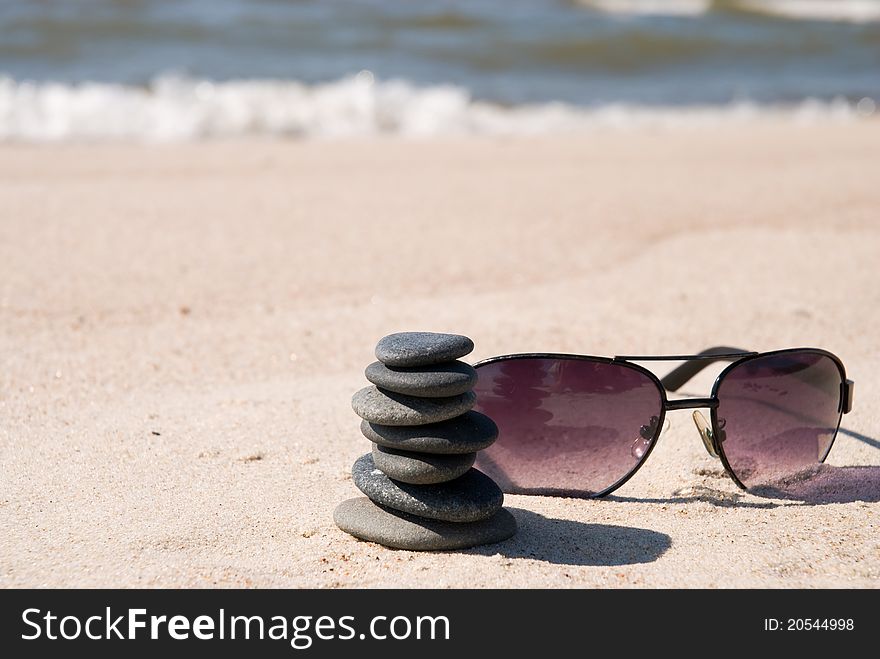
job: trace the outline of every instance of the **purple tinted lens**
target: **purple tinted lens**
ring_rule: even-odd
[[[716,412],[722,451],[732,471],[746,487],[784,485],[810,475],[825,458],[831,447],[841,418],[840,406],[842,374],[836,362],[825,354],[805,351],[759,357],[748,360],[730,370],[723,378],[716,392],[719,402]]]
[[[499,427],[499,438],[493,445],[479,454],[478,466],[496,480],[505,492],[590,495],[605,491],[629,476],[646,456],[658,431],[663,408],[662,395],[656,382],[643,372],[630,366],[590,360],[565,358],[511,358],[478,366],[477,402],[476,409],[491,417]]]

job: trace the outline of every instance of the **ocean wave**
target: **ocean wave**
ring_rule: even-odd
[[[582,4],[607,13],[636,16],[699,16],[717,10],[752,13],[788,19],[799,20],[862,23],[880,22],[880,2],[876,0],[577,0]]]
[[[739,0],[738,5],[743,10],[787,18],[820,21],[849,22],[856,23],[870,23],[880,21],[880,3],[876,0]]]
[[[644,16],[696,16],[706,13],[712,9],[713,0],[579,0],[580,4],[608,13],[625,15]]]
[[[745,121],[763,117],[782,117],[801,122],[854,119],[875,112],[874,100],[864,99],[855,104],[842,99],[829,101],[809,100],[790,106],[762,105],[744,101],[722,106],[646,106],[615,104],[587,107],[555,102],[507,107],[475,99],[463,88],[445,85],[421,87],[402,80],[377,81],[366,71],[335,82],[310,86],[296,81],[252,80],[217,82],[169,75],[158,77],[147,88],[95,82],[75,84],[23,82],[0,77],[0,141],[33,142],[126,140],[147,141],[172,141],[263,136],[326,138],[390,135],[425,137],[447,135],[532,135],[597,129]]]

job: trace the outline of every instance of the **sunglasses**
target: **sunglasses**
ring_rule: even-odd
[[[727,472],[740,488],[778,487],[807,478],[816,471],[831,450],[843,414],[852,410],[853,387],[839,358],[823,349],[801,348],[759,353],[718,346],[692,356],[620,356],[612,358],[562,354],[514,354],[490,358],[474,365],[478,373],[476,410],[490,416],[500,428],[497,442],[479,453],[477,465],[509,493],[593,497],[605,496],[625,483],[645,463],[660,435],[667,411],[693,409],[693,419],[708,453],[721,461]],[[669,399],[668,393],[678,391],[706,366],[721,361],[731,362],[716,378],[709,397]],[[662,379],[636,362],[683,362]],[[699,408],[708,410],[708,421]]]

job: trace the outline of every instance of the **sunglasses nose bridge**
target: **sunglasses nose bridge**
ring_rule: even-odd
[[[692,415],[693,420],[701,437],[703,444],[709,455],[715,458],[719,458],[715,445],[715,439],[710,425],[704,416],[700,411],[695,410]]]

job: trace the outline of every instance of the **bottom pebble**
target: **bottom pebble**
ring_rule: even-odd
[[[366,497],[345,500],[334,511],[334,520],[340,529],[362,540],[378,543],[391,548],[420,551],[461,549],[500,542],[513,536],[517,529],[516,520],[509,511],[502,509],[491,517],[482,521],[457,523],[428,519],[392,510],[376,504]]]

